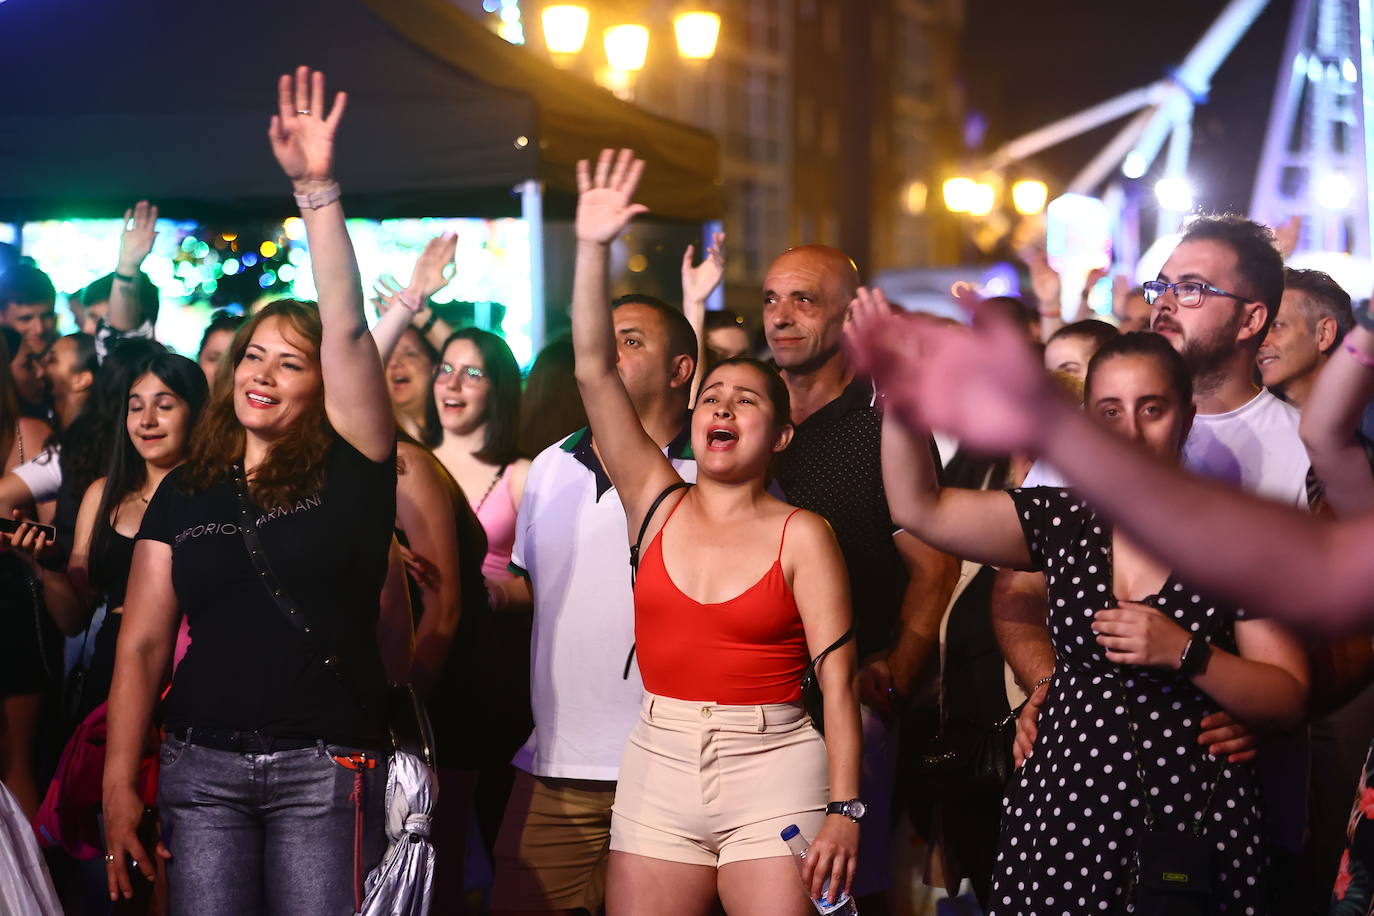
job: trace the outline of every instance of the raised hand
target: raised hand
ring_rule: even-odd
[[[416,263],[409,286],[407,288],[408,298],[422,306],[436,293],[448,284],[453,274],[449,269],[454,266],[457,238],[456,232],[446,232],[428,241]]]
[[[158,208],[144,200],[137,202],[134,208],[125,211],[120,240],[117,273],[127,276],[132,276],[140,270],[142,264],[151,251],[157,234],[155,226],[158,216]]]
[[[995,454],[1038,451],[1044,412],[1049,405],[1063,406],[1037,358],[1024,341],[1024,335],[1005,320],[989,312],[978,331],[922,315],[864,315],[864,320],[851,320],[846,329],[846,346],[860,370],[872,376],[901,420],[920,434],[930,428],[948,432],[971,446]]]
[[[272,117],[268,133],[274,155],[286,176],[302,191],[318,189],[333,183],[334,136],[346,106],[347,96],[342,91],[336,94],[332,111],[325,113],[325,78],[323,73],[300,65],[293,75],[281,75],[278,87],[278,113]]]
[[[684,307],[690,303],[703,303],[719,285],[723,277],[724,263],[722,248],[725,238],[725,232],[714,232],[712,239],[712,243],[701,263],[693,266],[695,255],[695,245],[690,243],[684,253],[681,274]]]
[[[374,285],[374,298],[371,300],[379,315],[384,315],[394,307],[398,305],[411,312],[417,312],[422,308],[422,304],[411,299],[395,279],[387,274],[377,279]]]
[[[1033,247],[1020,251],[1020,258],[1029,270],[1032,290],[1038,301],[1038,311],[1043,316],[1059,316],[1061,307],[1062,283],[1058,274],[1049,263],[1047,254],[1043,248]]]
[[[632,149],[621,149],[618,154],[610,149],[602,149],[593,174],[587,160],[580,160],[577,165],[578,202],[575,221],[575,231],[578,241],[606,245],[624,230],[633,217],[649,210],[645,205],[630,203],[646,164],[642,160],[635,158]]]

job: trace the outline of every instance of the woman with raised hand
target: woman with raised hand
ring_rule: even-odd
[[[279,111],[268,130],[273,152],[294,188],[310,247],[319,306],[287,300],[270,303],[239,328],[184,463],[165,478],[147,509],[136,543],[111,691],[104,793],[108,880],[112,899],[154,874],[136,832],[142,808],[135,786],[138,763],[170,658],[180,613],[187,615],[193,640],[160,711],[164,726],[158,800],[172,916],[274,912],[326,916],[353,913],[360,903],[363,877],[385,849],[383,810],[388,745],[383,705],[387,674],[379,645],[408,647],[409,620],[393,625],[378,619],[396,508],[395,425],[376,348],[368,332],[358,272],[333,175],[334,136],[347,100],[341,92],[326,113],[324,75],[302,67],[279,82]]]
[[[630,542],[645,524],[635,594],[637,654],[646,690],[642,719],[632,733],[621,766],[613,811],[607,913],[707,914],[718,895],[728,914],[808,914],[827,881],[831,900],[848,891],[857,859],[859,822],[829,806],[862,815],[858,802],[860,740],[854,646],[847,640],[818,665],[827,731],[823,740],[800,706],[802,676],[809,660],[840,641],[852,626],[845,569],[832,533],[820,517],[787,505],[766,493],[770,459],[788,446],[792,433],[787,389],[775,371],[751,359],[725,360],[703,379],[690,425],[699,481],[688,489],[641,426],[616,367],[619,351],[641,345],[636,335],[613,333],[606,283],[608,245],[644,207],[630,202],[644,166],[629,150],[603,151],[593,173],[585,161],[578,165],[577,251],[573,301],[576,376],[603,464],[624,505]],[[813,840],[802,884],[779,832],[793,823]]]
[[[1203,718],[1221,709],[1252,725],[1289,728],[1302,720],[1310,681],[1304,651],[1294,636],[1270,621],[1251,617],[1180,580],[1071,491],[1044,487],[1003,491],[974,491],[941,486],[923,438],[889,412],[883,430],[884,483],[895,523],[942,550],[1000,567],[1041,570],[1047,574],[1055,664],[1035,736],[1018,736],[1019,770],[1007,791],[990,914],[1060,911],[1125,913],[1149,891],[1161,848],[1188,851],[1179,870],[1201,869],[1190,885],[1211,888],[1206,911],[1265,911],[1266,902],[1257,778],[1250,764],[1213,756],[1196,742]],[[1103,344],[1089,364],[1084,401],[1087,416],[1163,461],[1177,464],[1193,415],[1191,378],[1179,354],[1158,336],[1136,332]],[[849,335],[867,348],[879,333],[902,337],[882,294],[861,289]],[[901,388],[903,368],[889,368],[884,381]]]
[[[417,260],[409,285],[402,290],[386,279],[377,284],[373,301],[381,316],[372,333],[385,366],[387,382],[398,424],[408,435],[433,449],[443,440],[443,430],[439,423],[432,383],[439,361],[439,348],[448,338],[450,330],[431,307],[430,298],[449,282],[448,268],[452,266],[457,242],[456,233],[447,232],[428,241]]]

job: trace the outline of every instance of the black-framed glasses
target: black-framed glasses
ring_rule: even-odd
[[[1172,290],[1176,301],[1180,306],[1190,308],[1200,307],[1207,295],[1227,297],[1243,302],[1251,300],[1247,297],[1224,291],[1207,283],[1198,281],[1182,281],[1170,284],[1159,280],[1150,280],[1142,284],[1143,294],[1148,304],[1153,305],[1166,292]]]
[[[486,373],[479,367],[463,365],[455,366],[448,363],[442,363],[435,371],[436,378],[447,382],[457,376],[461,383],[477,383],[487,378]]]

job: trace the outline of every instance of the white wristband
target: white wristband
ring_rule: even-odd
[[[339,185],[335,183],[322,191],[307,193],[295,193],[294,197],[298,206],[302,209],[316,210],[324,207],[340,199],[341,193]]]

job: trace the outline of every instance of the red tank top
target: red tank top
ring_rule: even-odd
[[[677,507],[675,506],[640,562],[634,591],[637,652],[644,686],[649,693],[681,700],[713,702],[728,705],[756,705],[797,702],[800,698],[800,682],[809,659],[802,620],[781,565],[782,538],[775,562],[758,582],[730,601],[703,605],[687,596],[672,582],[663,560],[662,535]],[[783,538],[792,514],[784,521]]]

